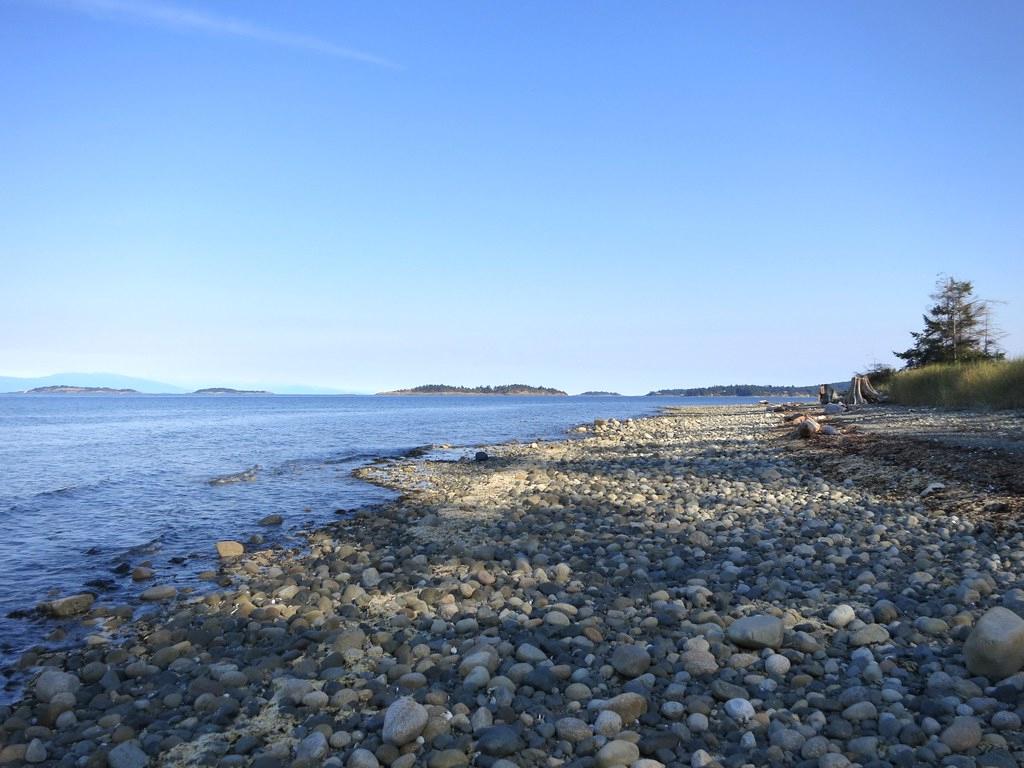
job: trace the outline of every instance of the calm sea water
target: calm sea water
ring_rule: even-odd
[[[101,602],[126,603],[144,587],[113,571],[118,565],[148,562],[157,570],[156,583],[195,584],[195,574],[215,564],[213,542],[225,538],[244,540],[254,533],[268,533],[256,521],[270,513],[282,513],[286,524],[270,535],[277,544],[297,543],[296,530],[337,518],[337,511],[385,501],[391,493],[350,477],[353,469],[378,457],[396,455],[425,444],[452,444],[470,455],[474,444],[561,437],[571,426],[597,418],[621,418],[650,414],[669,404],[734,404],[759,398],[529,397],[201,396],[0,396],[0,669],[8,666],[28,647],[43,640],[56,624],[35,619],[9,617],[10,612],[31,607],[50,596],[93,590]],[[237,482],[210,483],[257,466],[249,479]]]

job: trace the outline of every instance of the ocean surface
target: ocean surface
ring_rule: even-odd
[[[5,689],[13,690],[12,665],[27,648],[43,643],[59,622],[11,615],[55,596],[92,590],[101,604],[132,604],[141,590],[157,582],[197,587],[196,573],[217,566],[213,542],[225,538],[243,540],[262,533],[269,543],[288,546],[302,545],[297,532],[338,518],[339,512],[386,501],[392,493],[353,478],[352,470],[380,457],[395,456],[424,445],[451,445],[446,457],[472,456],[474,444],[564,437],[569,427],[598,418],[623,418],[650,414],[667,405],[739,404],[758,398],[586,397],[175,396],[0,395],[0,671]],[[115,569],[148,563],[157,570],[156,580],[136,584]],[[286,519],[280,529],[261,528],[256,521],[274,512]],[[59,625],[73,636],[83,631],[75,620]]]

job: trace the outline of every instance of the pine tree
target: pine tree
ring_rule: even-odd
[[[906,368],[914,368],[933,363],[960,363],[988,359],[1001,359],[1006,355],[998,347],[999,334],[994,328],[990,303],[973,297],[973,284],[969,281],[959,281],[952,277],[940,277],[936,284],[936,290],[930,297],[935,303],[923,317],[924,330],[911,333],[915,343],[909,350],[893,353],[906,362]]]

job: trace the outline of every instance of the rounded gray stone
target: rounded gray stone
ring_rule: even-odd
[[[296,747],[295,756],[296,762],[303,764],[310,764],[320,760],[327,754],[329,747],[328,742],[324,734],[320,731],[314,731],[299,742]]]
[[[486,755],[493,757],[504,757],[516,754],[523,748],[524,744],[517,731],[512,727],[505,725],[488,727],[479,733],[476,748]]]
[[[110,768],[146,768],[150,762],[150,758],[139,746],[135,741],[126,741],[113,748],[107,755],[107,763]]]
[[[620,645],[613,651],[610,661],[612,666],[622,677],[634,678],[644,673],[650,667],[651,658],[646,649],[638,645]]]
[[[941,733],[940,740],[954,752],[964,752],[974,748],[980,743],[983,733],[979,722],[975,717],[961,716],[955,718],[951,724]]]
[[[420,704],[411,698],[403,697],[391,704],[385,714],[383,729],[383,739],[397,746],[402,746],[416,739],[426,726],[429,718],[427,710]]]
[[[1017,672],[1024,666],[1024,619],[1006,608],[999,606],[989,610],[980,618],[968,637],[963,648],[963,654],[968,668],[972,673],[985,676],[993,680],[1000,680]]]
[[[80,680],[75,675],[61,671],[49,669],[41,673],[34,683],[34,691],[37,698],[47,703],[54,697],[62,693],[76,694],[81,685]]]
[[[765,648],[777,648],[782,645],[784,634],[784,626],[781,620],[777,617],[761,614],[737,619],[728,627],[727,638],[736,645],[742,648],[758,649]]]
[[[360,748],[353,751],[347,762],[347,768],[379,768],[379,762],[374,753],[364,748]]]

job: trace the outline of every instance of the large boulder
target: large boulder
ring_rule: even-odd
[[[776,617],[762,614],[742,618],[733,622],[727,629],[727,638],[736,645],[742,648],[756,649],[769,648],[778,648],[782,645],[784,634],[784,626],[782,620]]]
[[[43,672],[36,678],[33,689],[36,696],[40,701],[47,702],[59,694],[66,693],[74,694],[79,690],[81,683],[78,677],[73,674],[54,669],[50,669]]]
[[[216,549],[219,557],[226,559],[238,557],[243,555],[245,551],[244,547],[240,542],[229,540],[216,541]]]
[[[39,607],[42,612],[54,617],[63,618],[87,612],[91,607],[96,597],[89,593],[81,593],[42,603]]]
[[[985,676],[992,680],[1000,680],[1015,673],[1024,667],[1024,620],[1015,613],[1003,607],[993,607],[980,618],[964,644],[963,651],[968,669],[975,674]]]
[[[427,710],[420,704],[411,698],[405,697],[397,699],[386,711],[383,726],[383,739],[399,747],[416,739],[427,725],[429,717]]]

